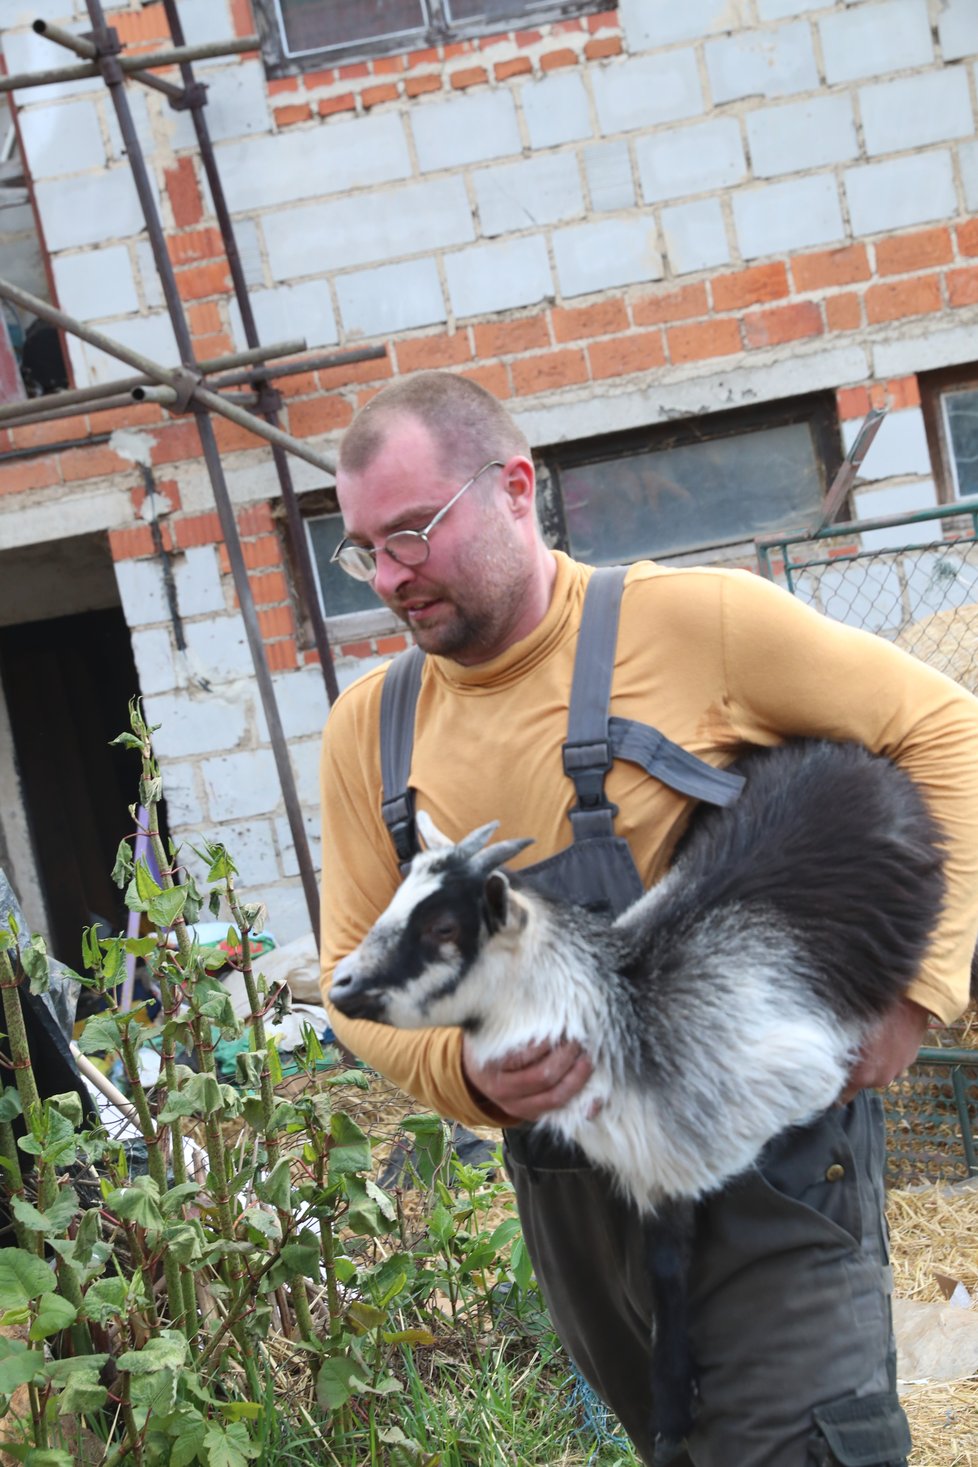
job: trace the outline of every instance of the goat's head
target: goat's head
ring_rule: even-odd
[[[417,823],[427,848],[415,857],[393,900],[358,947],[336,966],[329,1000],[342,1014],[411,1029],[445,1025],[477,1026],[480,1018],[477,984],[459,987],[493,938],[509,928],[519,928],[524,918],[501,866],[532,842],[524,838],[488,844],[499,822],[482,826],[456,845],[442,836],[426,813],[418,812]]]

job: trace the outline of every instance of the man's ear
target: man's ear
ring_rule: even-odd
[[[504,927],[508,918],[510,905],[510,883],[502,870],[495,870],[487,877],[484,890],[488,928],[491,935]]]
[[[535,470],[531,460],[521,455],[515,455],[505,464],[504,489],[514,515],[520,518],[534,513],[535,485]]]

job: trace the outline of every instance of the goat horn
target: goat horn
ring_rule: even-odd
[[[492,821],[473,831],[457,844],[458,853],[467,860],[471,859],[486,846],[491,837],[498,828],[500,821]]]

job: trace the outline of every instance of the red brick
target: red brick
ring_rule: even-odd
[[[953,259],[953,247],[949,230],[943,227],[930,229],[879,241],[876,246],[877,275],[903,274],[948,263]]]
[[[573,18],[554,22],[551,27],[552,33],[556,33],[579,32],[584,29],[584,24],[582,18]]]
[[[117,561],[141,558],[154,554],[155,550],[152,533],[148,525],[120,530],[109,531],[109,543],[113,560]]]
[[[461,56],[471,54],[474,48],[471,42],[467,41],[462,41],[446,44],[443,48],[443,53],[444,59],[449,60],[457,58]]]
[[[517,45],[523,47],[533,45],[543,39],[541,30],[519,30],[514,33],[514,40]]]
[[[333,84],[337,79],[337,73],[331,69],[327,69],[305,73],[303,83],[306,90],[314,90],[319,87]]]
[[[371,69],[374,76],[399,74],[407,68],[407,61],[404,54],[377,58],[372,62]]]
[[[231,9],[233,30],[235,37],[245,37],[256,33],[253,12],[248,0],[231,0]]]
[[[270,505],[266,502],[261,502],[250,506],[238,512],[236,519],[239,534],[243,537],[265,535],[274,531],[275,524]]]
[[[628,315],[623,301],[618,297],[612,297],[604,301],[589,306],[572,308],[556,307],[551,311],[551,321],[555,339],[559,342],[567,342],[593,336],[620,335],[628,330]]]
[[[366,88],[360,94],[361,104],[367,109],[385,102],[396,100],[399,95],[397,86],[392,83],[386,83]]]
[[[268,573],[249,577],[252,595],[256,605],[268,606],[288,601],[288,586],[284,574],[280,571],[273,571]]]
[[[132,464],[115,453],[105,445],[93,445],[63,451],[60,455],[60,463],[62,478],[67,483],[103,477],[122,472],[132,472]]]
[[[512,378],[515,392],[520,395],[530,395],[588,381],[588,369],[584,353],[579,349],[565,349],[547,352],[518,359],[512,363]]]
[[[452,73],[449,78],[451,87],[456,90],[462,90],[474,86],[489,83],[489,73],[485,67],[470,67]]]
[[[493,358],[537,349],[551,345],[546,319],[542,314],[503,321],[478,324],[474,327],[475,347],[476,355],[481,358]]]
[[[270,640],[280,637],[289,637],[295,635],[295,627],[292,612],[290,606],[279,606],[269,609],[257,611],[258,621],[263,639]]]
[[[871,406],[870,394],[865,386],[839,388],[836,393],[838,414],[841,420],[845,421],[864,418],[869,411]]]
[[[193,516],[178,518],[171,522],[177,546],[182,549],[210,544],[218,544],[224,540],[219,517],[216,512],[212,512]]]
[[[319,384],[323,390],[342,389],[356,383],[364,383],[388,379],[394,374],[389,356],[379,358],[330,368],[320,368],[317,373]]]
[[[154,432],[155,445],[151,453],[152,463],[156,465],[199,458],[201,451],[200,440],[194,419],[191,417],[169,422]]]
[[[967,267],[947,272],[945,277],[947,286],[949,304],[956,308],[978,303],[978,267]]]
[[[252,450],[264,446],[266,441],[246,427],[214,413],[212,419],[214,435],[219,450],[223,453]]]
[[[319,382],[315,371],[282,377],[274,384],[285,398],[301,397],[310,395],[319,391]]]
[[[745,344],[750,348],[770,346],[822,334],[824,327],[819,306],[813,302],[800,302],[765,310],[747,313],[743,319]]]
[[[10,494],[24,492],[32,489],[48,487],[60,483],[60,476],[56,459],[52,457],[10,462],[0,465],[0,494]]]
[[[187,321],[193,336],[197,338],[218,333],[223,330],[223,323],[217,302],[211,300],[203,303],[194,303],[189,305],[186,312]],[[205,361],[211,358],[200,352],[198,356]]]
[[[282,561],[282,552],[279,540],[274,534],[264,534],[252,539],[242,538],[242,551],[246,567],[250,570],[281,566]]]
[[[435,64],[441,59],[437,48],[430,48],[409,53],[407,59],[408,67],[411,68],[422,65]]]
[[[167,247],[170,258],[175,266],[223,257],[224,252],[222,239],[219,229],[209,227],[170,236],[167,240]]]
[[[207,360],[233,353],[236,349],[236,345],[227,332],[222,331],[213,334],[199,335],[194,334],[194,344],[197,357],[202,360]]]
[[[311,120],[312,116],[312,110],[309,103],[279,107],[274,109],[274,117],[277,127],[286,127]]]
[[[845,292],[825,298],[826,323],[829,330],[838,331],[846,331],[859,328],[862,324],[862,305],[860,296],[855,292]]]
[[[663,365],[666,359],[661,331],[648,331],[591,343],[588,348],[592,377],[598,379],[626,375],[649,370]]]
[[[89,432],[89,419],[82,415],[48,421],[28,424],[10,429],[10,443],[13,448],[20,449],[39,447],[52,443],[86,436]]]
[[[111,432],[120,427],[155,427],[165,421],[163,411],[157,403],[135,403],[114,409],[100,410],[96,420],[99,432]]]
[[[329,98],[320,99],[316,106],[319,115],[326,116],[348,111],[356,111],[356,100],[352,91]]]
[[[347,80],[362,79],[370,75],[370,66],[365,62],[348,63],[342,66],[337,69],[337,77],[342,80]]]
[[[299,664],[295,641],[283,639],[267,644],[264,649],[266,664],[271,672],[290,670],[296,669]]]
[[[225,260],[214,260],[202,264],[189,266],[176,272],[176,282],[181,299],[189,301],[226,293],[231,287],[230,268]]]
[[[908,280],[870,286],[866,292],[867,320],[872,324],[937,312],[941,309],[940,279],[936,274]]]
[[[961,254],[970,257],[978,255],[978,217],[966,221],[956,227],[956,235],[958,248]]]
[[[714,307],[717,311],[738,310],[753,305],[785,297],[790,293],[786,268],[782,261],[753,267],[731,274],[717,276],[711,281]]]
[[[872,272],[866,248],[862,245],[853,245],[793,257],[791,261],[792,273],[796,288],[800,291],[810,291],[832,286],[852,284],[871,279]]]
[[[340,650],[342,656],[347,657],[360,659],[371,655],[374,651],[373,645],[368,641],[360,641],[341,645]]]
[[[407,646],[407,638],[402,636],[377,637],[376,644],[376,651],[383,656],[389,654],[393,655],[405,650]]]
[[[289,431],[296,437],[314,436],[346,427],[352,419],[353,413],[350,403],[338,396],[321,396],[289,403]]]
[[[414,77],[408,77],[405,82],[405,92],[408,97],[412,97],[441,89],[442,85],[442,80],[440,76],[432,75],[422,75]]]
[[[203,216],[203,209],[193,159],[189,157],[182,157],[172,167],[164,170],[164,179],[167,193],[170,200],[175,225],[179,228],[186,228],[199,224]]]
[[[891,407],[896,410],[919,407],[921,400],[918,380],[916,376],[910,376],[899,379],[892,379],[886,385],[887,395]]]
[[[453,366],[472,359],[472,349],[467,330],[461,330],[453,333],[442,333],[405,341],[398,341],[396,346],[398,370],[405,373]]]
[[[584,57],[589,60],[597,60],[607,57],[621,54],[623,48],[620,36],[592,39],[584,45]]]
[[[730,320],[698,322],[682,326],[675,326],[667,330],[667,341],[670,358],[675,364],[741,352],[742,346],[738,321]]]
[[[178,511],[182,509],[182,500],[178,483],[175,479],[156,480],[155,492],[168,502],[170,511]],[[140,518],[142,509],[147,497],[147,491],[144,485],[141,483],[130,490],[130,499],[132,504],[134,516]]]
[[[696,283],[665,292],[661,292],[634,300],[632,307],[633,321],[638,325],[651,325],[704,316],[708,315],[709,307],[705,283]]]
[[[494,63],[494,76],[497,81],[503,81],[515,75],[527,74],[532,72],[532,63],[528,57],[516,57],[505,61]]]
[[[117,31],[120,39],[126,46],[134,46],[151,42],[162,42],[171,43],[170,33],[163,6],[150,4],[140,11],[134,12],[116,11],[109,22]]]
[[[512,390],[507,369],[502,363],[490,363],[486,365],[467,369],[461,369],[459,374],[477,383],[494,396],[501,400],[512,396]]]
[[[586,27],[592,33],[605,28],[617,28],[619,23],[618,11],[614,10],[606,10],[586,17]]]
[[[295,75],[281,78],[271,79],[266,83],[270,97],[297,91],[299,86],[299,79]]]
[[[548,72],[560,68],[578,65],[579,57],[575,51],[568,49],[562,49],[546,53],[540,57],[540,67],[543,72]]]

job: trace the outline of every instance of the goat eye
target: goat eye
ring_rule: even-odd
[[[459,930],[457,921],[453,918],[445,916],[433,922],[427,930],[427,934],[430,939],[440,944],[457,941]]]

